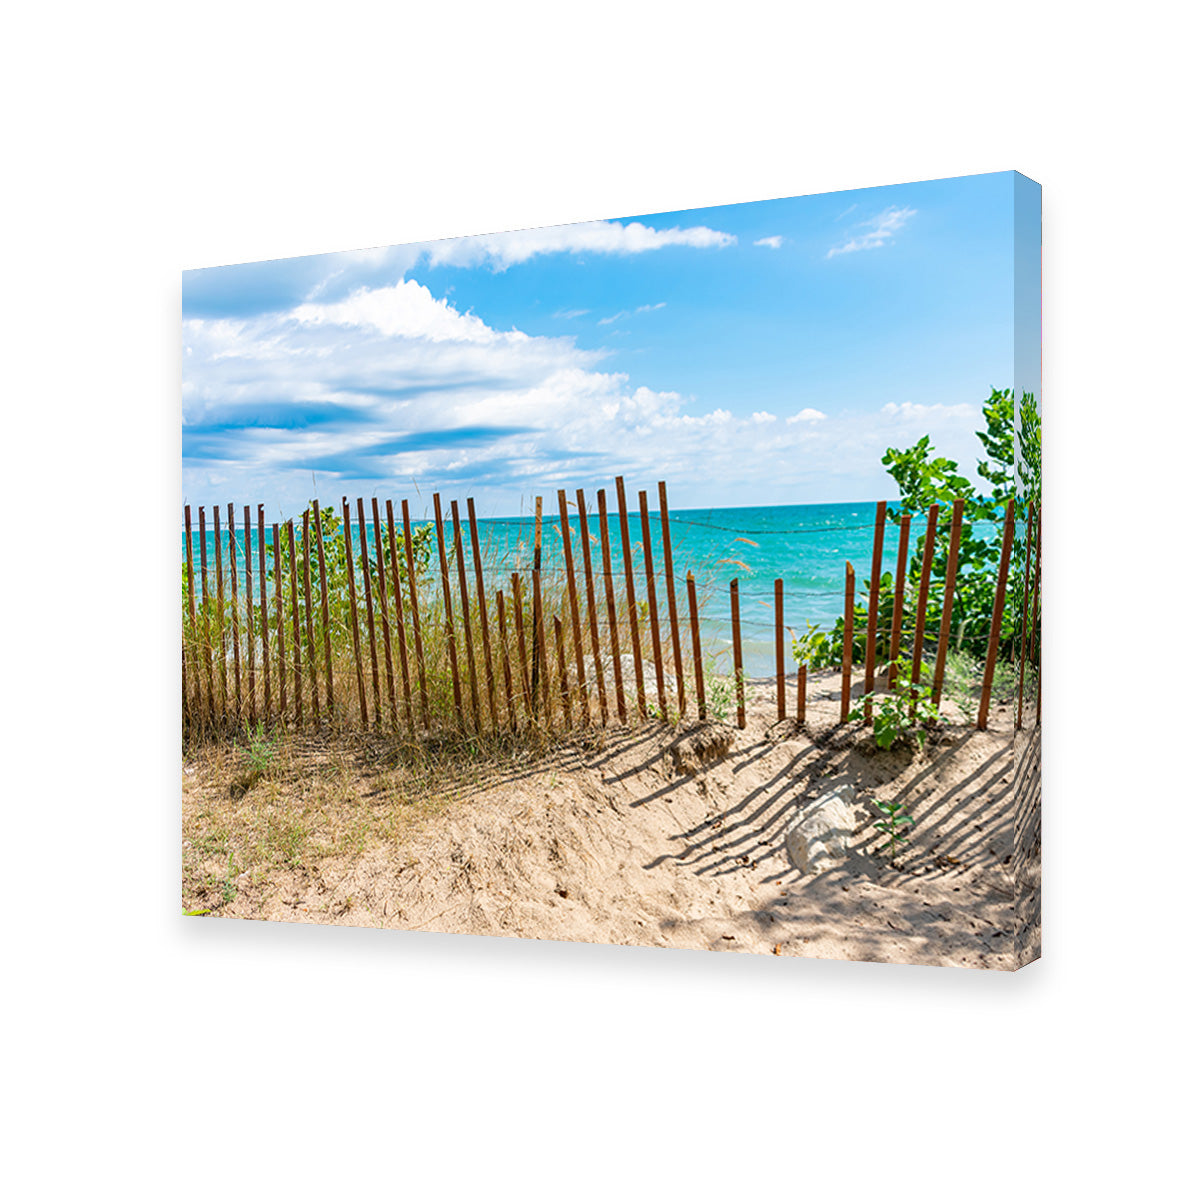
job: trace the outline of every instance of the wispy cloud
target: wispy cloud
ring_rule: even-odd
[[[808,422],[819,421],[827,419],[827,414],[814,408],[807,407],[802,409],[793,415],[787,418],[787,424],[791,425],[801,422]]]
[[[553,314],[554,319],[573,320],[589,314],[590,309],[571,309],[569,310],[561,310]]]
[[[907,401],[900,403],[890,402],[882,406],[880,411],[886,415],[907,419],[917,419],[925,421],[941,417],[975,419],[979,411],[970,404],[947,405],[938,403],[930,405]]]
[[[752,245],[776,249],[780,249],[784,240],[781,235],[773,235],[761,238],[755,241]]]
[[[852,228],[860,231],[840,244],[830,248],[826,255],[827,259],[843,254],[880,247],[887,244],[893,237],[916,213],[916,209],[906,208],[898,208],[893,206],[866,221],[859,223]]]
[[[674,246],[697,248],[722,248],[736,243],[737,236],[703,226],[660,230],[637,222],[596,221],[496,234],[462,237],[427,243],[420,247],[432,266],[444,265],[466,267],[487,264],[499,272],[538,255],[557,253],[596,253],[614,255],[638,254]]]
[[[666,307],[666,301],[653,304],[642,305],[632,310],[623,310],[610,316],[599,319],[597,325],[608,325],[629,317],[647,312],[656,311]]]
[[[757,424],[766,424],[776,422],[776,418],[775,414],[765,411],[758,411],[751,414],[751,420]]]

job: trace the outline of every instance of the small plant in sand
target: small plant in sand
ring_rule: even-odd
[[[275,760],[277,735],[266,731],[263,721],[259,721],[253,728],[247,721],[246,728],[247,745],[241,750],[246,759],[249,770],[261,775],[269,769]]]
[[[851,719],[864,719],[867,700],[871,701],[873,718],[873,731],[876,743],[882,749],[888,749],[898,740],[913,738],[922,747],[928,735],[927,726],[941,719],[932,697],[932,688],[928,685],[911,683],[911,663],[896,662],[895,688],[891,691],[878,691],[860,699],[850,712]]]
[[[874,800],[874,804],[882,816],[881,820],[874,822],[874,827],[887,836],[890,861],[894,866],[897,846],[908,841],[907,836],[901,832],[904,827],[914,825],[913,818],[907,814],[903,801],[892,801]]]
[[[719,722],[725,722],[730,715],[736,698],[736,677],[719,675],[706,676],[706,698],[708,711],[712,718]]]

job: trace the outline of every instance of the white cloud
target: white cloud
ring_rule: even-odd
[[[776,250],[780,248],[784,239],[781,235],[773,235],[758,239],[753,244],[757,246],[767,247]]]
[[[597,325],[608,325],[631,316],[662,309],[666,307],[666,302],[660,302],[655,304],[648,304],[640,306],[631,311],[623,310],[610,316],[599,319]]]
[[[821,421],[827,419],[827,414],[814,408],[807,407],[802,409],[793,415],[787,418],[787,424],[791,425],[801,422],[810,422]]]
[[[852,228],[863,230],[839,245],[830,248],[826,255],[827,259],[841,254],[880,247],[888,243],[893,236],[916,214],[916,210],[909,208],[898,208],[893,206],[866,221],[859,223]]]
[[[583,316],[588,315],[591,310],[587,309],[571,309],[569,310],[561,310],[553,314],[555,319],[573,320]]]
[[[954,405],[936,404],[929,405],[907,401],[899,404],[892,402],[883,405],[880,411],[886,415],[899,417],[905,420],[916,420],[927,421],[939,418],[966,418],[975,419],[978,415],[978,409],[966,403]]]
[[[764,411],[760,411],[752,413],[751,420],[757,424],[765,424],[775,422],[776,418],[775,414]]]
[[[659,230],[638,222],[595,221],[494,234],[462,237],[426,243],[420,247],[431,265],[474,266],[485,263],[500,271],[538,255],[554,253],[595,253],[624,255],[642,253],[670,246],[686,246],[694,248],[720,248],[735,244],[736,236],[702,226]]]

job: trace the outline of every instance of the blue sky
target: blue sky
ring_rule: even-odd
[[[620,472],[639,488],[667,479],[675,507],[876,499],[896,494],[879,461],[888,446],[906,446],[928,432],[941,452],[973,465],[980,408],[991,387],[1012,386],[1014,322],[1014,175],[1004,173],[668,213],[185,272],[183,284],[184,497],[193,503],[266,502],[269,512],[294,513],[312,497],[472,494],[488,516],[527,511],[533,494],[602,486]]]

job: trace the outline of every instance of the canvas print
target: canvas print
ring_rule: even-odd
[[[1040,955],[1041,570],[1040,187],[1021,174],[999,173],[185,271],[183,278],[183,501],[181,517],[182,909],[186,915],[1011,970]]]

